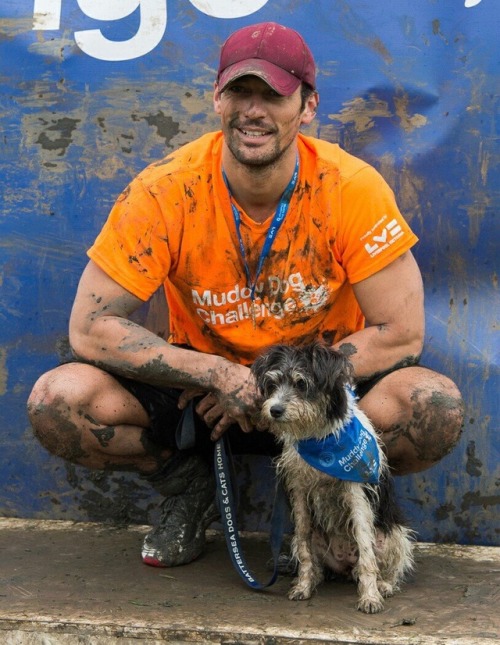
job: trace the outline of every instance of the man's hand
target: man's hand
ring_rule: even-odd
[[[231,425],[238,424],[244,432],[250,432],[255,429],[259,408],[258,402],[259,398],[255,382],[249,368],[242,365],[226,362],[217,380],[215,392],[208,392],[197,389],[184,390],[180,396],[178,404],[181,409],[185,408],[189,401],[201,395],[205,395],[197,405],[195,409],[197,413],[212,430],[211,437],[213,441],[217,441]]]

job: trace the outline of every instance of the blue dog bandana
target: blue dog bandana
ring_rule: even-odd
[[[353,417],[351,421],[341,430],[339,435],[331,434],[325,438],[318,440],[313,438],[297,441],[295,447],[300,456],[311,466],[335,478],[355,482],[377,484],[379,480],[380,460],[379,447],[376,440],[371,433],[366,430],[357,417]]]

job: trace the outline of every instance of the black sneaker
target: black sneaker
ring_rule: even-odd
[[[163,502],[159,524],[146,535],[142,549],[142,559],[145,564],[158,567],[172,567],[190,563],[201,555],[205,547],[205,532],[209,525],[220,517],[215,502],[215,483],[207,464],[198,455],[192,455],[182,460],[166,473],[163,481],[159,481],[158,475],[150,482],[167,497]]]

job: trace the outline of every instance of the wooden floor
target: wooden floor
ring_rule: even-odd
[[[142,538],[148,527],[117,529],[94,524],[0,519],[0,643],[8,645],[96,644],[217,643],[236,645],[265,645],[329,643],[353,644],[492,645],[499,642],[500,624],[500,548],[417,544],[417,571],[395,597],[387,600],[385,610],[378,615],[365,615],[355,610],[356,590],[352,583],[325,582],[311,600],[297,603],[285,598],[290,578],[282,577],[269,591],[256,592],[245,585],[232,567],[222,536],[211,531],[207,553],[191,565],[172,569],[156,569],[142,565],[139,554]],[[243,543],[247,559],[258,577],[268,578],[264,565],[269,556],[268,540],[260,536],[245,536]]]

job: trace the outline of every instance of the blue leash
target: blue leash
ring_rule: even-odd
[[[226,543],[231,559],[236,570],[245,583],[256,590],[262,590],[274,584],[278,576],[278,560],[282,543],[286,516],[286,497],[282,484],[278,482],[274,501],[271,521],[270,542],[274,565],[274,570],[270,580],[263,584],[257,580],[247,565],[242,548],[237,523],[237,513],[232,484],[232,457],[227,437],[225,434],[216,444],[214,456],[214,462],[216,477],[217,500],[223,525]]]
[[[278,560],[283,539],[284,529],[287,514],[286,495],[281,482],[277,483],[271,519],[270,542],[274,565],[274,571],[269,581],[265,583],[259,582],[251,572],[246,562],[242,548],[237,523],[237,504],[233,490],[234,471],[228,436],[224,436],[216,442],[214,454],[214,463],[216,483],[216,497],[221,516],[227,548],[235,569],[246,584],[256,590],[262,590],[274,584],[278,576]],[[195,423],[193,406],[191,402],[184,410],[182,417],[176,430],[176,442],[179,450],[185,450],[191,448],[195,445]]]

